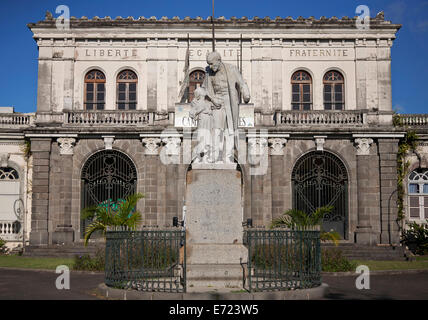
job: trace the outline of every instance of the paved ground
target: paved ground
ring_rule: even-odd
[[[349,300],[353,299],[364,300],[428,300],[428,273],[417,273],[413,274],[387,275],[372,275],[370,278],[370,289],[357,290],[355,283],[357,276],[323,276],[322,281],[329,285],[329,294],[325,299],[342,300]]]
[[[27,300],[85,300],[104,299],[97,292],[97,286],[104,281],[104,274],[75,273],[71,272],[70,285],[70,290],[57,290],[55,286],[55,281],[59,275],[53,272],[28,270],[18,270],[0,269],[0,300],[14,300],[18,299]],[[356,289],[355,282],[356,276],[324,276],[322,281],[328,284],[330,288],[330,292],[326,299],[340,300],[347,299],[380,299],[384,300],[409,299],[428,300],[428,273],[420,273],[416,274],[386,275],[372,275],[370,279],[370,290],[360,290]]]
[[[103,282],[104,278],[104,274],[75,273],[71,272],[70,279],[70,290],[57,290],[55,284],[57,277],[61,275],[54,272],[28,270],[16,270],[0,269],[0,300],[89,300],[100,299],[101,297],[96,294],[96,289],[99,284]]]

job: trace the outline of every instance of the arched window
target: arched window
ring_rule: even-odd
[[[81,182],[81,197],[82,209],[96,205],[101,206],[113,206],[117,205],[118,201],[136,192],[137,174],[136,168],[131,159],[123,153],[116,150],[104,150],[96,153],[89,157],[82,169]],[[81,224],[81,236],[84,237],[84,231],[91,220],[86,220],[82,219]]]
[[[298,71],[293,74],[291,79],[292,91],[292,110],[312,110],[312,81],[311,77],[308,72],[302,71]]]
[[[86,110],[104,110],[105,104],[105,81],[106,83],[105,75],[101,71],[97,70],[92,70],[87,73],[85,77],[85,95],[84,104]]]
[[[324,88],[323,92],[324,98],[324,110],[343,110],[345,105],[344,96],[344,79],[341,73],[334,71],[329,71],[324,75],[323,82]]]
[[[412,172],[409,176],[408,192],[409,196],[408,198],[409,214],[411,219],[428,219],[428,169],[417,169]]]
[[[203,82],[205,77],[205,73],[204,72],[199,70],[196,70],[191,73],[190,72],[189,79],[188,98],[188,102],[190,103],[193,99],[194,95],[194,91],[199,87],[201,86]]]
[[[0,180],[17,180],[19,179],[19,175],[17,171],[15,169],[8,167],[1,167],[0,170]]]
[[[133,71],[128,70],[121,71],[117,77],[117,110],[135,110],[137,105],[137,86],[138,80],[137,76]]]
[[[20,183],[18,171],[10,167],[0,167],[0,238],[7,240],[18,240],[21,230],[21,225],[19,213],[17,210],[18,201],[20,198]]]
[[[333,230],[337,232],[346,240],[347,234],[348,198],[348,176],[347,171],[343,163],[337,156],[325,151],[315,151],[304,155],[298,160],[293,169],[292,176],[293,209],[301,210],[309,214],[313,212],[318,208],[324,206],[333,206],[334,208],[330,214],[324,216],[322,228],[326,231]]]

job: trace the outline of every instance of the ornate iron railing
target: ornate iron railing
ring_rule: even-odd
[[[106,285],[118,288],[129,289],[135,289],[140,291],[157,292],[186,292],[185,231],[175,228],[173,229],[159,230],[125,231],[107,231],[106,236],[106,248],[105,281]]]
[[[296,231],[284,229],[274,229],[270,230],[249,228],[245,232],[245,243],[248,248],[248,258],[245,283],[245,287],[249,292],[262,291],[274,291],[309,288],[321,285],[321,262],[320,231]]]

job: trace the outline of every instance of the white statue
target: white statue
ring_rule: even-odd
[[[193,119],[198,121],[197,131],[198,143],[194,150],[194,155],[195,159],[194,163],[199,163],[201,162],[206,163],[213,162],[212,153],[212,142],[213,120],[213,110],[212,112],[213,104],[206,99],[207,93],[205,89],[199,86],[194,92],[194,97],[191,103],[191,109],[189,116]]]
[[[222,62],[220,54],[214,51],[207,55],[207,61],[208,65],[204,81],[202,87],[206,89],[208,98],[213,104],[213,125],[215,162],[222,159],[228,162],[234,162],[234,151],[237,144],[237,134],[239,118],[239,98],[240,94],[245,104],[250,101],[250,94],[249,89],[240,72],[236,66]],[[222,156],[218,159],[221,152]]]

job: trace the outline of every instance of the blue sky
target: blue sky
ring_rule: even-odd
[[[205,18],[211,14],[211,0],[149,0],[72,0],[0,0],[0,36],[2,45],[0,49],[0,106],[14,106],[17,112],[32,112],[36,111],[37,87],[37,47],[26,24],[43,20],[46,10],[54,13],[57,6],[62,4],[69,6],[71,16],[81,17],[106,16],[116,17],[141,16],[173,17],[200,16]],[[402,25],[392,49],[392,83],[393,107],[401,113],[428,113],[428,105],[426,95],[428,87],[426,78],[428,74],[428,0],[375,0],[371,1],[335,0],[324,1],[314,0],[297,1],[275,0],[216,0],[215,16],[259,17],[272,16],[313,17],[347,16],[352,17],[356,15],[355,10],[358,5],[368,5],[372,18],[379,11],[385,11],[385,19]]]

